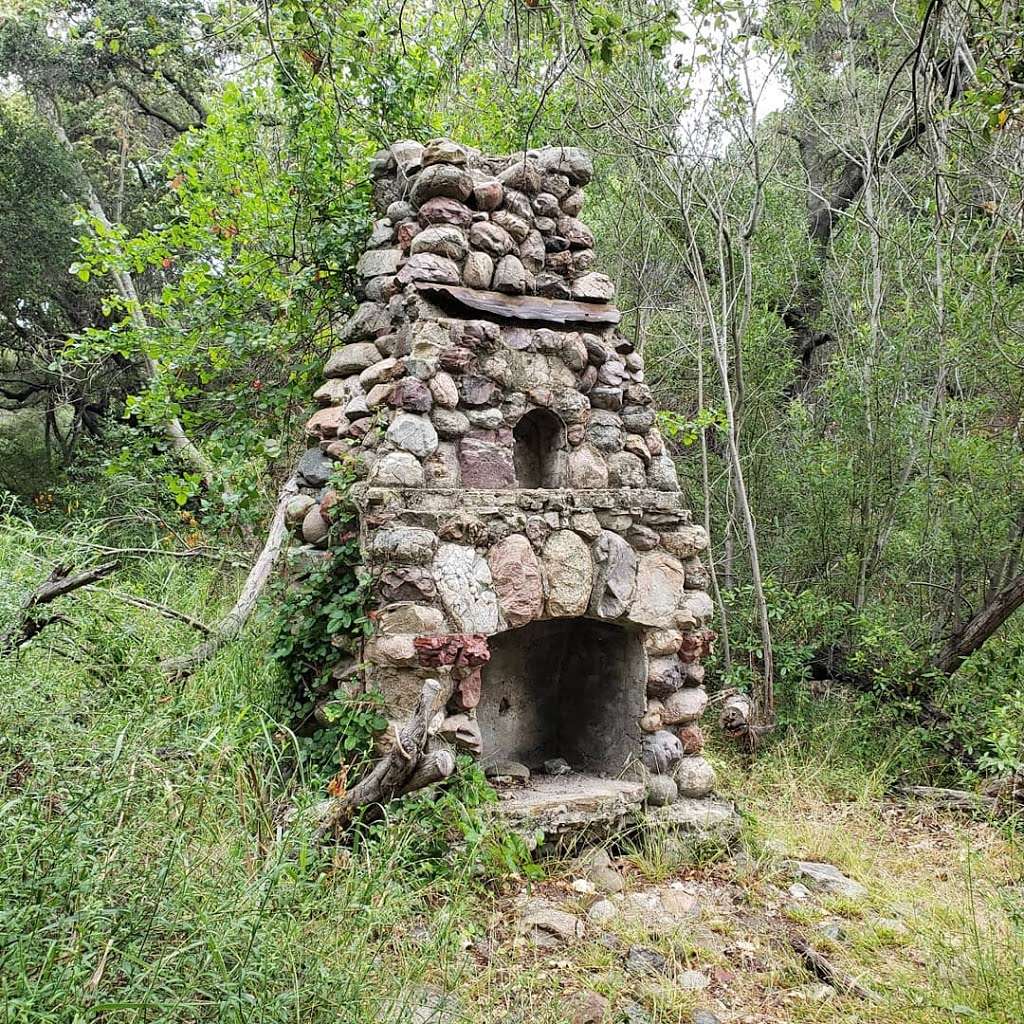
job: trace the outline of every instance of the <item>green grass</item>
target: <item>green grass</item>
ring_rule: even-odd
[[[459,1021],[552,1024],[569,1019],[572,994],[592,987],[610,998],[619,1015],[636,1002],[654,1024],[678,1024],[711,998],[625,972],[622,950],[592,930],[582,943],[549,953],[532,950],[515,937],[512,901],[530,886],[523,878],[482,876],[481,860],[443,835],[433,850],[423,837],[442,801],[413,804],[351,849],[323,849],[314,844],[299,812],[321,796],[303,778],[286,725],[274,715],[283,694],[266,653],[266,618],[183,685],[169,683],[157,668],[158,658],[185,650],[197,637],[184,625],[91,591],[61,603],[69,622],[53,626],[17,657],[0,663],[0,1005],[5,1022],[407,1022],[428,989],[453,993]],[[621,857],[628,892],[684,881],[701,886],[702,919],[678,934],[655,936],[613,924],[619,943],[642,942],[660,950],[677,969],[698,968],[734,976],[713,990],[724,1020],[848,1022],[1016,1022],[1024,1019],[1024,876],[1018,846],[1004,828],[891,808],[880,798],[900,766],[899,756],[841,704],[824,707],[814,725],[783,738],[747,769],[727,750],[714,753],[725,787],[744,795],[746,866],[715,854],[684,862],[654,836],[632,836]],[[209,560],[154,556],[127,561],[111,585],[213,622],[238,585],[237,570]],[[58,558],[82,559],[98,536],[84,529],[67,538],[10,520],[0,525],[0,614],[4,618]],[[816,1004],[798,996],[810,979],[782,940],[786,925],[811,931],[824,919],[841,919],[846,937],[819,947],[882,993],[877,1007],[842,996]],[[869,898],[861,905],[819,896],[787,912],[785,855],[830,860],[868,886]],[[552,862],[539,891],[582,911],[588,901],[570,888],[572,864]],[[489,960],[470,946],[483,936],[492,943]]]

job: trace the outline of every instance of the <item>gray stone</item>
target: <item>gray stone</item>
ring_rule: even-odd
[[[710,978],[705,973],[695,970],[684,970],[677,975],[675,980],[678,987],[687,991],[701,991],[707,988],[710,984]]]
[[[684,797],[697,798],[707,796],[714,788],[716,781],[716,775],[712,766],[702,756],[688,756],[681,759],[675,767],[672,773],[678,787],[679,794]]]
[[[494,408],[489,408],[485,409],[471,409],[467,413],[471,423],[474,427],[482,430],[495,431],[499,429],[504,423],[504,417],[500,409]]]
[[[623,429],[617,415],[613,412],[600,409],[594,409],[590,421],[587,427],[586,437],[599,450],[606,453],[614,453],[622,450],[624,445]]]
[[[502,760],[485,767],[485,774],[488,778],[501,777],[506,777],[517,783],[524,784],[529,783],[531,776],[530,769],[519,762]]]
[[[444,718],[438,734],[457,748],[476,755],[482,753],[483,746],[481,732],[476,719],[464,714],[458,714]]]
[[[541,172],[533,161],[520,158],[515,160],[497,176],[505,189],[513,189],[531,194],[538,192],[541,186]]]
[[[430,253],[422,252],[410,257],[397,276],[397,280],[402,286],[414,282],[428,282],[448,284],[459,284],[461,279],[458,265],[450,259]]]
[[[493,277],[492,286],[494,290],[512,294],[522,294],[528,289],[529,275],[520,259],[516,256],[509,254],[500,258],[495,268]]]
[[[440,545],[434,560],[434,574],[444,606],[459,629],[465,632],[489,634],[498,629],[498,604],[489,567],[484,559],[471,547],[448,543]]]
[[[308,508],[302,522],[302,536],[304,541],[309,544],[320,546],[326,542],[328,531],[328,525],[320,513],[320,506],[315,504]]]
[[[418,207],[436,196],[444,196],[461,201],[468,199],[473,189],[473,180],[465,170],[448,164],[438,163],[425,168],[415,177],[410,192],[410,201]]]
[[[580,148],[568,146],[549,146],[539,150],[537,157],[537,165],[545,175],[542,184],[549,191],[562,198],[569,193],[569,182],[579,185],[584,185],[590,181],[593,175],[593,164],[589,155]],[[566,187],[553,188],[551,178],[557,175],[566,178]]]
[[[409,219],[415,216],[416,211],[410,203],[403,201],[397,201],[390,204],[385,211],[386,218],[390,220],[392,224],[396,224],[401,221]]]
[[[594,864],[587,870],[586,877],[600,893],[613,894],[621,892],[624,887],[624,882],[620,873],[612,865]]]
[[[613,282],[604,274],[592,272],[584,275],[573,281],[571,288],[573,298],[581,301],[600,302],[608,302],[612,300],[615,294],[615,288]]]
[[[329,479],[333,468],[333,464],[330,458],[318,448],[309,448],[300,458],[296,467],[296,471],[302,484],[314,488],[320,488],[326,485]]]
[[[412,454],[404,451],[386,453],[375,465],[370,475],[370,483],[381,486],[419,487],[424,484],[424,473],[422,465]]]
[[[703,714],[708,702],[708,696],[702,687],[682,687],[664,697],[663,702],[663,720],[666,725],[677,725],[686,724],[698,720]]]
[[[621,536],[611,531],[602,530],[592,548],[593,560],[595,568],[594,583],[589,605],[591,613],[600,618],[614,619],[624,616],[633,597],[636,581],[636,556],[632,549]]]
[[[373,537],[370,549],[373,558],[392,563],[419,565],[431,562],[437,545],[437,538],[431,531],[423,528],[403,526],[395,526],[378,531]]]
[[[671,776],[663,774],[654,774],[647,779],[647,801],[649,805],[657,807],[668,805],[674,803],[678,796],[678,788],[676,782]]]
[[[650,658],[648,665],[647,694],[652,697],[665,698],[680,687],[682,680],[680,665],[678,659],[674,657],[660,658]],[[662,717],[665,721],[663,709]]]
[[[582,992],[571,995],[568,1000],[567,1010],[568,1016],[568,1024],[605,1024],[610,1019],[611,1005],[606,998],[591,990],[587,990]]]
[[[471,425],[466,415],[454,409],[436,408],[431,412],[431,419],[440,437],[449,440],[463,437],[470,429]]]
[[[424,416],[402,412],[397,415],[388,428],[385,435],[386,439],[395,446],[411,453],[418,458],[423,459],[437,449],[438,435],[430,420]]]
[[[461,482],[459,465],[454,443],[439,443],[437,450],[425,459],[423,463],[425,472],[426,486],[448,489],[454,489],[460,486]]]
[[[644,434],[654,426],[655,414],[651,408],[644,406],[627,406],[622,410],[621,417],[624,428],[631,433]]]
[[[547,604],[548,614],[553,617],[583,615],[589,602],[593,584],[593,567],[588,546],[579,536],[571,531],[562,530],[552,533],[543,546],[542,559],[547,587]]]
[[[467,152],[465,148],[449,139],[443,138],[437,138],[427,142],[424,146],[420,156],[421,166],[426,167],[439,163],[445,163],[460,166],[465,165],[467,161]]]
[[[394,357],[389,357],[373,364],[362,371],[359,376],[359,383],[362,389],[367,392],[375,386],[381,383],[390,381],[402,374],[405,370]]]
[[[647,471],[648,482],[651,487],[658,490],[668,492],[674,492],[679,490],[679,485],[673,461],[666,453],[653,457]]]
[[[498,225],[487,221],[474,223],[470,230],[469,241],[473,249],[482,251],[496,258],[502,257],[516,250],[516,243],[509,233]]]
[[[721,1020],[711,1011],[702,1008],[698,1008],[693,1010],[691,1017],[691,1024],[722,1024]]]
[[[657,774],[669,774],[677,762],[684,757],[681,742],[674,734],[666,730],[662,730],[652,734],[644,734],[642,740],[642,753],[644,766],[651,772]]]
[[[393,223],[387,217],[374,222],[373,228],[367,244],[369,248],[377,248],[386,246],[394,239],[395,228]]]
[[[531,230],[531,223],[507,210],[500,210],[491,214],[491,222],[505,229],[517,243],[525,242]]]
[[[684,570],[682,564],[672,556],[659,550],[641,555],[638,562],[636,594],[630,612],[630,617],[639,624],[655,627],[674,627],[676,612],[684,598]]]
[[[362,394],[357,394],[351,398],[344,408],[344,415],[351,423],[366,418],[371,414],[366,400],[366,396]]]
[[[639,946],[631,946],[628,951],[625,961],[625,967],[630,973],[644,975],[667,974],[669,970],[667,959],[655,950]]]
[[[783,865],[798,877],[809,879],[818,887],[831,893],[853,899],[862,899],[868,895],[868,890],[860,883],[848,877],[832,864],[795,860],[789,860]]]
[[[306,515],[312,507],[316,505],[315,499],[309,495],[299,494],[289,500],[286,506],[285,517],[286,524],[293,529],[301,526]]]
[[[397,634],[434,635],[447,632],[443,614],[438,609],[414,603],[400,603],[385,608],[377,620],[379,633]]]
[[[616,918],[619,912],[617,907],[612,901],[605,899],[599,899],[592,904],[587,913],[587,920],[591,923],[600,926],[606,925]]]
[[[475,251],[470,253],[463,268],[463,282],[467,287],[485,290],[490,290],[494,272],[494,261],[487,253],[480,251]]]
[[[412,241],[410,249],[411,254],[430,253],[455,261],[459,261],[465,257],[468,250],[468,246],[465,234],[459,228],[447,225],[426,228],[418,233]]]
[[[391,318],[385,306],[375,302],[363,302],[359,306],[338,332],[337,339],[339,343],[344,344],[371,340],[389,332],[391,328]]]
[[[556,777],[560,776],[564,776],[572,774],[572,768],[564,758],[552,758],[544,761],[543,766],[543,771],[545,775]]]
[[[580,919],[566,912],[544,899],[535,898],[526,902],[520,912],[517,929],[521,934],[525,934],[531,943],[542,948],[554,948],[582,938],[585,933],[585,927]]]
[[[703,526],[697,525],[681,526],[678,530],[661,534],[661,543],[670,554],[680,558],[687,558],[697,555],[708,547],[708,536]]]
[[[364,252],[357,264],[356,270],[359,275],[364,278],[393,275],[397,273],[403,254],[399,248],[370,250]]]
[[[644,488],[648,482],[642,461],[637,456],[625,451],[619,451],[609,455],[607,461],[609,477],[609,486],[625,488]]]
[[[537,274],[543,269],[545,252],[543,239],[539,232],[531,229],[519,245],[519,257],[530,274]]]
[[[325,367],[325,376],[332,378],[340,378],[360,373],[365,369],[381,360],[381,354],[377,347],[371,342],[360,342],[347,345],[334,351],[329,358]]]

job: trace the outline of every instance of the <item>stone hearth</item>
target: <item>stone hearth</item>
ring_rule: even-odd
[[[592,163],[580,149],[551,148],[492,158],[447,141],[396,143],[373,162],[379,214],[358,271],[366,299],[340,330],[307,432],[317,446],[304,456],[306,494],[291,519],[307,544],[325,546],[332,498],[323,488],[324,464],[339,460],[355,475],[361,549],[373,581],[375,634],[366,644],[361,687],[382,693],[396,722],[410,713],[426,678],[444,676],[446,700],[431,724],[431,743],[471,753],[496,774],[519,818],[538,808],[565,805],[567,819],[599,818],[607,811],[707,797],[715,784],[698,723],[706,703],[701,662],[714,637],[701,553],[708,539],[681,504],[675,468],[660,435],[640,353],[620,331],[612,281],[594,270],[593,236],[578,218]],[[572,772],[559,776],[550,764],[560,758]]]

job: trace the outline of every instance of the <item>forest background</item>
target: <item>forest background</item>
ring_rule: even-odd
[[[169,682],[157,661],[185,650],[229,608],[262,544],[279,488],[304,447],[302,428],[331,338],[355,303],[353,270],[373,220],[368,169],[374,151],[396,139],[446,136],[493,153],[563,142],[591,150],[597,166],[584,216],[595,231],[600,268],[615,279],[627,331],[638,340],[689,504],[710,526],[719,640],[709,682],[751,693],[764,734],[753,761],[785,743],[814,760],[822,735],[862,770],[884,767],[883,780],[977,786],[1021,772],[1024,734],[1024,534],[1024,14],[1013,0],[806,0],[578,3],[573,0],[304,3],[8,0],[0,17],[0,470],[2,620],[21,624],[20,605],[59,560],[79,570],[113,558],[118,570],[67,602],[66,614],[8,653],[14,692],[0,744],[9,793],[21,792],[23,765],[66,767],[88,717],[118,710],[124,729],[87,735],[108,753],[128,742],[175,746],[188,734],[213,747],[230,719],[242,778],[273,808],[267,758],[289,789],[318,793],[341,757],[341,728],[283,747],[278,729],[304,714],[309,678],[330,654],[331,597],[323,589],[263,602],[244,635],[191,682]],[[155,735],[132,731],[143,708],[173,702]],[[346,726],[370,727],[374,709],[338,712]],[[87,757],[74,784],[90,793]],[[274,810],[258,828],[274,835]]]

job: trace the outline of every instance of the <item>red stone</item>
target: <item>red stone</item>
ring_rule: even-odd
[[[418,636],[413,641],[421,665],[425,667],[437,667],[448,666],[470,668],[475,668],[487,662],[491,656],[486,637],[476,634],[442,634],[444,635]]]
[[[478,706],[481,698],[482,682],[482,676],[480,668],[475,668],[458,682],[455,688],[456,703],[462,710],[469,710]]]
[[[472,211],[465,205],[450,197],[438,196],[427,201],[419,208],[418,215],[419,223],[424,226],[447,225],[452,225],[462,228],[468,228],[472,221]]]
[[[689,756],[697,754],[703,750],[704,744],[704,739],[702,731],[698,725],[694,724],[687,725],[678,727],[675,731],[682,744],[685,755]]]
[[[387,402],[391,407],[413,412],[428,412],[433,404],[433,400],[428,385],[417,378],[407,377],[396,382],[387,398]]]

